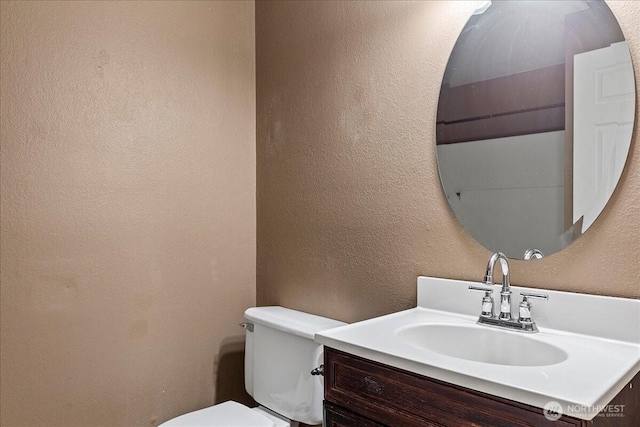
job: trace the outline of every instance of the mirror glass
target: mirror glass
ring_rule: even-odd
[[[635,85],[630,53],[617,20],[604,1],[494,1],[483,1],[471,17],[456,42],[444,75],[437,111],[437,158],[442,185],[451,208],[465,229],[480,243],[492,252],[501,251],[511,258],[523,259],[527,250],[536,249],[546,256],[561,250],[580,236],[592,225],[610,198],[622,173],[631,143],[635,109]]]

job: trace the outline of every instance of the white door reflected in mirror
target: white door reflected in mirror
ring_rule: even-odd
[[[575,55],[574,60],[574,142],[573,169],[573,218],[574,224],[583,216],[582,229],[583,233],[591,226],[610,198],[622,173],[630,146],[633,129],[635,93],[632,63],[626,41],[613,44],[608,47]]]

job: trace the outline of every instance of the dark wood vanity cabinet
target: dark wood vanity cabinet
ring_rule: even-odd
[[[329,348],[325,348],[325,396],[324,411],[326,427],[421,427],[436,426],[441,427],[480,426],[491,427],[548,426],[552,427],[609,425],[613,426],[640,425],[630,417],[637,416],[637,412],[631,411],[622,418],[616,420],[597,417],[591,422],[565,416],[555,421],[548,420],[541,409],[439,381],[358,357]],[[636,381],[633,400],[638,398],[636,391],[640,385]]]

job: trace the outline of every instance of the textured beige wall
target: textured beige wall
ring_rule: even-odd
[[[253,2],[1,2],[1,193],[2,197],[1,284],[1,426],[149,426],[232,395],[241,381],[242,332],[238,326],[244,309],[255,304],[255,29]]]
[[[473,240],[462,228],[450,212],[440,186],[435,157],[435,115],[440,84],[450,51],[476,2],[445,1],[401,2],[256,2],[258,259],[257,268],[257,296],[259,304],[279,304],[351,322],[414,306],[417,275],[480,280],[490,253]],[[637,128],[626,171],[609,205],[590,231],[570,247],[539,262],[512,261],[512,282],[519,285],[640,298],[640,155]],[[610,2],[629,41],[639,82],[640,74],[640,1]]]

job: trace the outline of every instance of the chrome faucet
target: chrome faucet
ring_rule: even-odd
[[[532,306],[528,299],[533,298],[548,300],[548,295],[520,292],[523,299],[519,306],[519,315],[517,320],[512,316],[511,303],[511,290],[509,265],[507,257],[502,252],[495,252],[490,258],[488,262],[484,279],[484,284],[488,287],[469,286],[469,290],[480,291],[485,292],[482,302],[482,310],[477,322],[479,324],[504,328],[525,332],[538,332],[535,322],[531,319],[531,312]],[[500,311],[498,315],[494,312],[494,304],[492,295],[493,291],[493,273],[496,262],[500,262],[502,273],[502,286],[500,294]]]
[[[525,251],[523,259],[526,260],[538,259],[542,259],[545,255],[539,250],[534,248],[532,249],[528,249]]]
[[[499,261],[502,269],[502,288],[500,294],[500,310],[499,319],[504,320],[512,320],[511,309],[511,300],[510,277],[509,266],[507,257],[501,252],[496,252],[491,256],[487,265],[485,276],[485,285],[490,287],[494,285],[493,278],[493,272],[496,262]]]

